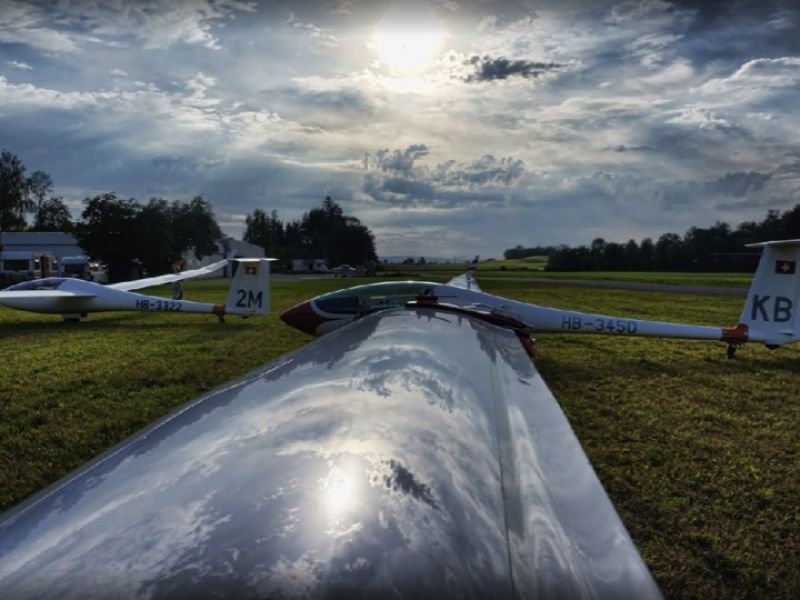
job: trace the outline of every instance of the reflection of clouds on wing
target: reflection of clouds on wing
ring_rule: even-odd
[[[384,477],[384,483],[387,488],[407,494],[435,509],[439,507],[433,495],[431,488],[426,484],[417,480],[413,473],[396,460],[390,459],[387,464],[392,472]]]
[[[393,589],[406,596],[462,595],[497,596],[509,593],[509,551],[529,590],[549,588],[551,572],[558,590],[593,584],[585,575],[600,563],[604,582],[636,572],[636,553],[613,565],[597,553],[629,542],[581,451],[569,425],[513,333],[463,316],[422,309],[375,314],[356,322],[278,362],[201,400],[56,490],[7,523],[0,539],[0,581],[7,594],[32,596],[43,588],[53,595],[87,586],[123,596],[307,596],[319,593],[379,595]],[[413,370],[411,378],[394,377],[392,371]],[[390,376],[373,381],[379,370]],[[608,512],[596,519],[597,506]]]

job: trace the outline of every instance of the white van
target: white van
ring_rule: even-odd
[[[70,278],[91,279],[91,274],[89,260],[87,256],[80,255],[78,256],[63,256],[60,262],[61,274],[64,277]]]

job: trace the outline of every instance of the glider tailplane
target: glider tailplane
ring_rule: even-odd
[[[786,240],[752,244],[747,247],[763,248],[763,252],[749,291],[740,321],[740,326],[747,326],[749,341],[762,342],[769,347],[777,347],[800,339],[800,314],[798,314],[798,303],[800,299],[800,240]]]
[[[270,308],[270,261],[275,259],[250,258],[230,259],[234,266],[235,272],[225,304],[225,314],[236,314],[244,316],[269,314]]]

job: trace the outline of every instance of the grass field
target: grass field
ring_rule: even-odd
[[[800,349],[790,348],[772,352],[760,347],[743,347],[737,360],[725,361],[723,344],[551,334],[540,336],[539,369],[561,403],[589,457],[642,554],[668,598],[796,598],[800,592],[800,388]],[[81,324],[63,324],[59,318],[0,309],[0,509],[11,506],[187,400],[306,342],[310,338],[279,323],[278,315],[286,306],[319,293],[363,281],[323,279],[273,283],[273,316],[243,320],[232,317],[222,326],[210,316],[124,313],[92,316]],[[563,287],[508,280],[481,282],[487,292],[553,306],[647,318],[720,325],[734,323],[741,309],[740,299]],[[193,282],[185,285],[189,299],[218,301],[225,296],[225,283]]]
[[[477,269],[478,276],[487,280],[501,278],[529,278],[555,280],[572,279],[637,282],[682,285],[708,285],[730,287],[748,287],[752,279],[752,273],[709,273],[703,272],[691,273],[669,272],[617,271],[598,271],[552,272],[543,270],[547,263],[547,257],[537,256],[524,259],[515,259],[480,262]],[[386,265],[387,274],[443,281],[462,273],[465,265],[457,262],[448,264],[434,264],[422,266],[412,265]]]

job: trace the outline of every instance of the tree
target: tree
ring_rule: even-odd
[[[136,257],[140,236],[137,226],[139,214],[142,208],[135,199],[122,200],[113,193],[109,193],[84,199],[85,207],[81,216],[81,221],[75,226],[75,233],[80,246],[93,258],[108,264],[110,281],[121,281],[129,276],[133,261]]]
[[[28,180],[25,176],[25,167],[17,156],[7,151],[3,151],[0,155],[0,231],[12,231],[26,229],[25,213],[30,211],[33,207],[29,197],[29,187]]]
[[[365,264],[371,260],[377,260],[374,237],[370,230],[355,217],[344,214],[343,209],[328,195],[321,205],[304,213],[300,220],[286,223],[281,222],[276,211],[272,211],[269,217],[263,209],[257,209],[246,218],[246,229],[243,240],[263,246],[268,254],[278,257],[285,261],[292,258],[325,258],[330,266],[345,264]]]
[[[51,177],[46,173],[42,171],[34,171],[27,180],[29,194],[32,198],[31,202],[35,201],[36,211],[36,219],[41,221],[41,213],[43,204],[52,192],[53,188],[53,183]]]
[[[217,249],[216,241],[222,237],[222,232],[216,221],[211,204],[199,195],[187,203],[176,201],[172,203],[171,208],[172,231],[174,239],[174,246],[180,254],[189,249],[193,249],[197,258],[215,253]]]
[[[136,259],[147,272],[153,275],[168,272],[176,259],[180,258],[183,250],[176,242],[174,234],[174,217],[175,213],[169,203],[164,199],[151,198],[149,202],[137,212],[134,225],[137,233],[136,238],[131,248],[132,259]]]
[[[260,209],[256,209],[253,214],[246,217],[246,229],[243,240],[263,247],[267,256],[282,258],[289,258],[282,256],[282,242],[284,238],[284,229],[283,224],[278,217],[277,211],[273,210],[270,216],[266,212]]]
[[[70,210],[60,197],[52,197],[42,201],[37,212],[33,227],[34,231],[72,232],[74,226]]]
[[[654,247],[654,266],[659,269],[666,270],[677,270],[683,267],[683,245],[681,236],[675,233],[665,233],[660,236]]]

